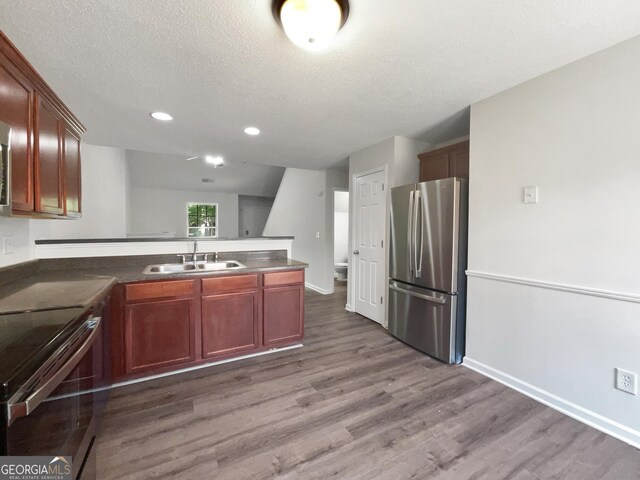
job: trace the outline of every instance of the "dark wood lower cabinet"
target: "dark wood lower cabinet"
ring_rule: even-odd
[[[196,357],[194,345],[195,341],[195,303],[192,298],[131,304],[125,306],[125,365],[126,373],[135,373],[194,361]]]
[[[113,291],[110,365],[113,379],[117,382],[246,354],[299,343],[303,339],[304,309],[304,270],[297,269],[257,274],[232,275],[203,278],[188,277],[179,279],[129,283],[116,286]]]
[[[258,349],[260,345],[260,332],[259,299],[258,292],[250,292],[207,296],[202,298],[202,354],[204,358],[210,358],[245,353]]]
[[[265,288],[263,292],[264,345],[269,346],[275,346],[293,343],[303,338],[304,304],[304,284],[298,284],[289,286]]]

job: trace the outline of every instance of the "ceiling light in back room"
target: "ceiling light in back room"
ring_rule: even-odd
[[[256,136],[260,134],[260,130],[256,127],[248,127],[244,129],[244,131],[247,135]]]
[[[154,112],[150,114],[151,117],[157,120],[164,121],[169,121],[173,120],[173,118],[170,114],[163,112]]]
[[[339,30],[345,23],[349,14],[349,5],[348,0],[272,0],[272,11],[275,18],[282,26],[289,39],[296,45],[304,49],[316,51],[324,49],[329,45]]]
[[[214,156],[209,155],[205,156],[205,161],[210,164],[217,168],[220,167],[224,166],[224,159],[220,156]]]

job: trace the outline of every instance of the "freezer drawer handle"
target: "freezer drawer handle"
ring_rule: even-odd
[[[442,304],[446,304],[446,299],[434,297],[410,291],[396,286],[390,283],[389,288],[392,290],[403,293],[418,298],[434,303]]]

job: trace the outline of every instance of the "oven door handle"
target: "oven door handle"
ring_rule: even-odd
[[[87,321],[87,332],[90,332],[82,344],[75,351],[65,363],[45,382],[24,400],[17,402],[9,401],[8,406],[8,425],[11,425],[16,419],[27,416],[35,410],[64,380],[78,365],[86,353],[90,350],[99,331],[102,318],[98,317],[90,317]]]

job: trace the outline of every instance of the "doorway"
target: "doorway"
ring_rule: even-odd
[[[349,248],[348,244],[349,238],[349,192],[345,190],[344,191],[334,190],[334,243],[334,252],[333,256],[334,264],[334,278],[339,282],[346,282],[348,274]]]
[[[384,246],[386,218],[386,171],[384,167],[357,175],[353,177],[354,207],[352,253],[351,251],[354,285],[352,291],[354,295],[354,308],[356,312],[378,323],[383,324],[385,318],[383,306],[385,283],[385,255]]]
[[[242,195],[238,195],[238,236],[244,238],[253,238],[262,236],[264,228],[268,219],[274,200],[274,198]]]

